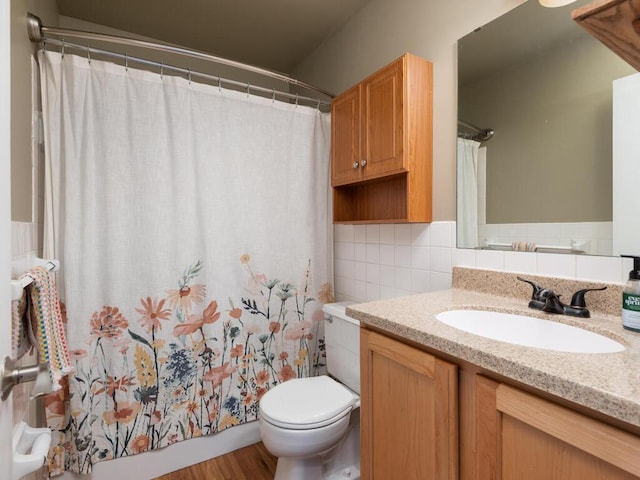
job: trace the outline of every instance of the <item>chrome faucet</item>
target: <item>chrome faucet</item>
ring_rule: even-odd
[[[588,289],[582,289],[574,293],[569,305],[563,303],[560,299],[560,295],[557,295],[553,290],[541,287],[535,283],[517,276],[518,280],[525,282],[531,285],[533,289],[532,297],[528,304],[529,308],[540,310],[548,313],[561,314],[583,318],[590,318],[590,313],[586,305],[585,294],[590,291],[601,291],[606,289],[607,287]]]

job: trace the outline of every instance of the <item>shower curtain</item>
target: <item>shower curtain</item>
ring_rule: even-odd
[[[470,139],[458,138],[457,143],[457,243],[459,248],[476,248],[479,244],[478,226],[479,222],[479,205],[484,198],[479,199],[479,182],[479,171],[481,166],[479,162],[479,152],[480,142]]]
[[[61,260],[62,268],[58,283],[65,307],[69,346],[76,368],[62,391],[45,399],[47,418],[55,436],[50,455],[50,470],[53,475],[65,469],[87,474],[98,461],[141,453],[257,419],[260,396],[282,381],[321,373],[325,364],[321,323],[323,302],[331,301],[329,186],[329,116],[314,109],[280,102],[74,55],[41,51],[39,58],[41,68],[46,157],[46,254]]]

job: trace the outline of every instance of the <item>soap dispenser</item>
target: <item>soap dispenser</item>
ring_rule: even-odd
[[[622,257],[633,258],[634,264],[633,269],[629,273],[629,277],[623,289],[622,314],[622,323],[624,328],[632,331],[640,332],[640,257],[628,255],[621,255]]]

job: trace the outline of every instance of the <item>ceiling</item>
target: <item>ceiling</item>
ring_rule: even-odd
[[[60,15],[76,18],[220,56],[284,73],[288,73],[318,46],[370,0],[180,0],[57,0]]]

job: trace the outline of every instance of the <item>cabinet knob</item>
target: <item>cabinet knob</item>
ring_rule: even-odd
[[[367,162],[366,160],[362,160],[361,163],[361,167],[364,168],[366,166]]]
[[[353,164],[353,168],[356,169],[358,168],[359,164],[358,162],[354,162]]]

